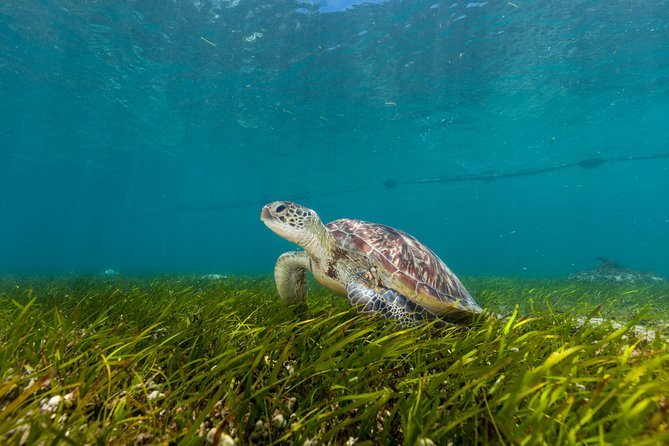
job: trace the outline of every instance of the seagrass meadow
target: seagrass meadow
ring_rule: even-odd
[[[482,317],[474,326],[439,329],[426,325],[400,331],[389,321],[357,315],[344,300],[310,283],[309,309],[299,314],[281,305],[270,277],[235,277],[224,280],[205,280],[194,277],[120,278],[81,278],[5,279],[0,281],[0,439],[3,444],[411,444],[615,444],[654,445],[669,441],[669,358],[666,321],[669,313],[669,285],[606,287],[552,280],[523,280],[500,278],[464,278],[481,304],[501,317]]]
[[[0,0],[0,446],[156,445],[421,446],[536,445],[669,446],[669,1],[515,0]],[[281,302],[271,273],[279,258],[287,271],[283,295],[302,293],[292,267],[306,268],[306,254],[282,255],[305,248],[311,273],[328,265],[325,283],[350,289],[354,300],[378,275],[398,302],[412,288],[423,292],[414,304],[441,307],[424,283],[440,293],[452,270],[485,312],[466,325],[428,324],[405,329],[379,316],[360,316],[345,299],[310,281],[307,305],[291,309]]]

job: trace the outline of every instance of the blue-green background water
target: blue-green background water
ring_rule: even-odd
[[[559,276],[595,266],[594,256],[608,257],[630,267],[669,276],[669,158],[626,161],[622,158],[669,153],[669,1],[517,1],[511,2],[393,1],[351,6],[352,1],[309,2],[236,0],[115,1],[89,0],[5,0],[0,3],[0,274],[98,273],[110,267],[122,273],[222,272],[226,273],[271,272],[276,256],[291,247],[259,222],[261,204],[276,199],[296,200],[315,209],[324,220],[352,217],[385,223],[409,231],[435,250],[459,274]],[[418,184],[406,183],[416,179],[511,173],[577,162],[591,158],[617,159],[589,169],[573,166],[532,175],[500,177],[496,180]]]

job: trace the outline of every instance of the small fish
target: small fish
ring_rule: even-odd
[[[200,39],[205,42],[212,46],[217,47],[217,45],[209,40],[201,36]]]

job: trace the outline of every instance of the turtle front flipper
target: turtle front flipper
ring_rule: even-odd
[[[275,281],[279,295],[282,301],[288,305],[295,306],[305,304],[307,296],[306,275],[310,263],[307,254],[303,251],[295,251],[282,254],[277,261],[274,272]]]
[[[413,326],[423,322],[440,319],[428,310],[420,306],[409,300],[396,291],[382,287],[370,288],[360,283],[352,282],[347,285],[347,293],[348,299],[352,306],[359,312],[365,314],[378,314],[387,319],[396,320],[400,326],[405,327]]]

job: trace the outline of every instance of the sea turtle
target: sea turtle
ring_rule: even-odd
[[[284,253],[277,260],[274,276],[280,298],[288,305],[304,304],[307,296],[306,271],[310,270],[318,282],[338,294],[347,296],[349,301],[358,311],[368,314],[379,314],[386,318],[396,320],[401,326],[411,326],[423,321],[438,320],[463,323],[471,322],[482,310],[459,280],[437,255],[411,235],[388,226],[351,219],[339,219],[324,225],[314,211],[292,202],[276,201],[263,206],[260,219],[276,234],[300,246],[305,250]]]

